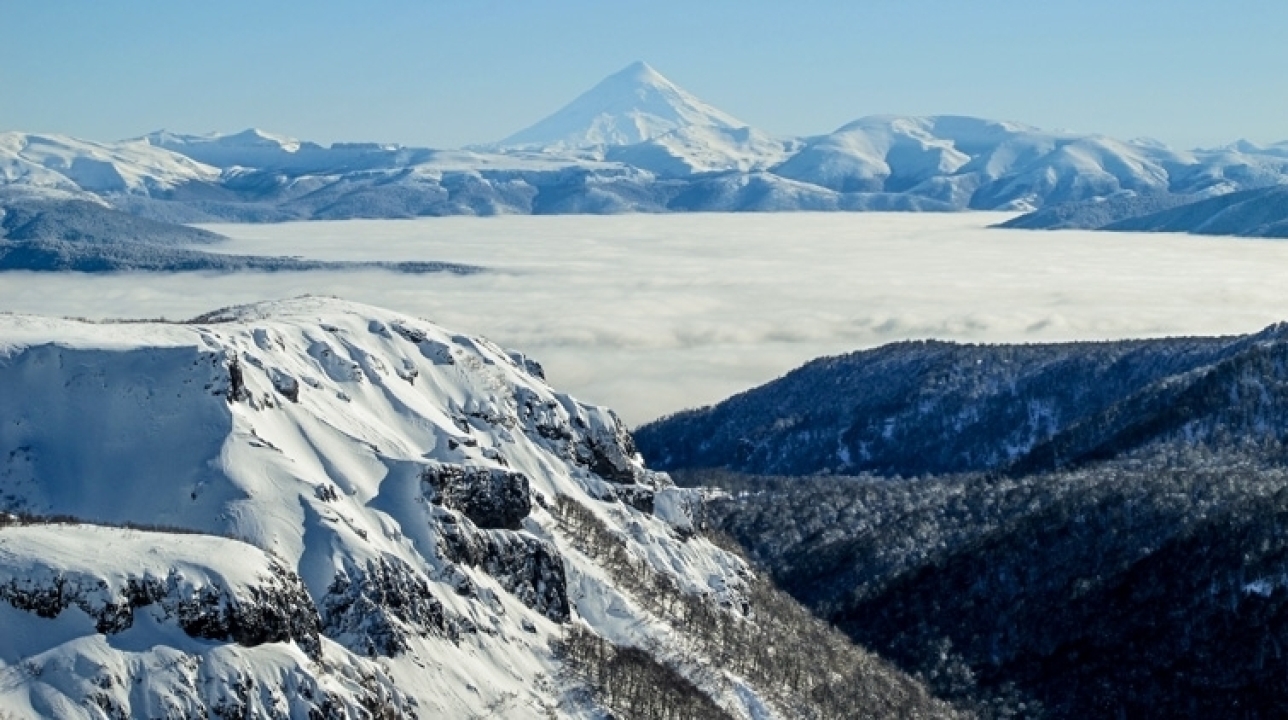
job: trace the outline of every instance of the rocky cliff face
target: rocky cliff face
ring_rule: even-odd
[[[52,524],[7,528],[0,537],[0,554],[6,562],[0,569],[0,598],[15,608],[53,619],[72,606],[92,619],[96,632],[113,636],[134,627],[136,613],[147,610],[160,622],[174,623],[192,638],[226,641],[250,647],[273,642],[294,642],[311,657],[320,659],[319,619],[298,576],[275,559],[234,541],[202,536],[174,538],[166,534],[89,526]],[[226,561],[231,557],[247,565],[229,574],[255,574],[249,582],[234,583],[216,567],[184,568],[190,558],[202,557]],[[68,549],[68,542],[97,546],[93,554]],[[182,555],[173,554],[175,544],[183,548]]]
[[[613,644],[646,648],[678,666],[733,717],[776,717],[770,693],[724,671],[702,672],[682,664],[676,638],[685,632],[615,580],[603,553],[570,536],[556,509],[575,507],[614,545],[613,562],[632,557],[659,584],[707,609],[701,617],[748,623],[746,564],[692,532],[700,496],[645,468],[619,418],[550,389],[531,359],[411,317],[334,300],[306,298],[218,311],[186,323],[96,324],[20,316],[0,318],[0,512],[72,517],[95,525],[0,526],[0,622],[16,639],[0,651],[0,708],[17,714],[96,718],[94,706],[115,717],[464,717],[484,711],[499,717],[600,717],[599,702],[563,673],[552,645],[572,622]],[[130,523],[158,524],[184,533],[130,531]],[[897,676],[893,685],[925,698],[913,681]]]

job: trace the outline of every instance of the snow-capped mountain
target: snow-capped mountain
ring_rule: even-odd
[[[1110,200],[1118,207],[1160,208],[1176,204],[1159,198],[1197,199],[1288,183],[1288,144],[1258,145],[1244,141],[1212,149],[1180,151],[1148,139],[1119,140],[1101,135],[1042,130],[1017,123],[956,116],[875,116],[861,118],[827,134],[803,138],[775,138],[698,99],[640,61],[608,77],[547,118],[494,144],[453,151],[377,143],[336,143],[328,146],[254,129],[231,134],[184,135],[161,131],[118,144],[89,143],[68,138],[10,133],[0,136],[0,184],[37,193],[61,192],[99,200],[127,212],[173,222],[388,218],[447,215],[542,214],[700,211],[879,210],[1034,210],[1069,203]],[[1063,211],[1055,223],[1071,222]]]
[[[797,144],[794,140],[775,139],[688,93],[643,62],[637,62],[608,77],[552,115],[489,147],[502,151],[526,150],[546,154],[575,153],[640,168],[664,177],[682,177],[697,173],[762,170],[785,159]]]
[[[799,145],[798,141],[775,138],[751,127],[729,128],[694,125],[675,129],[667,133],[633,145],[607,147],[603,151],[604,159],[647,170],[661,177],[683,177],[704,173],[748,173],[764,170],[787,159]]]
[[[705,103],[672,83],[644,62],[636,62],[605,79],[550,116],[500,141],[498,147],[558,150],[580,149],[632,145],[650,140],[674,131],[689,128],[737,129],[747,127],[745,123]]]
[[[815,717],[806,690],[771,683],[716,659],[703,616],[726,624],[724,633],[765,633],[775,610],[759,600],[756,581],[744,562],[694,533],[694,511],[702,497],[645,468],[617,416],[550,389],[537,362],[486,341],[385,310],[328,299],[303,298],[218,311],[188,323],[98,324],[19,315],[0,316],[0,692],[0,715],[70,717],[471,717],[598,717],[616,701],[566,673],[565,657],[551,649],[564,636],[597,638],[605,658],[629,645],[635,662],[682,679],[729,718]],[[868,715],[949,714],[917,684],[844,643],[862,671],[844,682],[866,687]]]

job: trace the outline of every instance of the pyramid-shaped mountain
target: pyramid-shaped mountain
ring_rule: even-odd
[[[644,62],[637,62],[608,77],[555,113],[533,125],[500,141],[497,146],[551,149],[570,149],[633,145],[682,129],[694,128],[736,129],[746,127],[745,123],[705,103],[668,80]]]

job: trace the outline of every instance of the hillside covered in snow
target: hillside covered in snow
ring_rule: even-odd
[[[254,129],[231,134],[190,135],[161,131],[118,143],[95,143],[62,136],[7,132],[0,135],[0,184],[39,193],[61,192],[90,196],[128,213],[170,222],[263,221],[463,215],[723,211],[1001,210],[1026,211],[1108,201],[1122,219],[1148,209],[1162,209],[1173,199],[1197,200],[1288,183],[1288,155],[1283,144],[1264,146],[1243,142],[1208,150],[1179,151],[1150,140],[1123,141],[1101,135],[1042,130],[1017,123],[956,116],[871,116],[817,136],[775,137],[709,105],[641,62],[614,73],[548,117],[495,143],[456,151],[376,143],[338,143],[328,146]],[[1102,208],[1029,220],[1031,227],[1080,226],[1104,215]]]
[[[700,534],[702,492],[676,487],[666,475],[646,469],[618,417],[551,389],[534,359],[396,312],[329,299],[303,298],[220,310],[184,323],[95,323],[22,315],[0,315],[0,683],[0,711],[11,716],[221,718],[509,717],[651,718],[948,717],[956,714],[916,681],[845,640],[766,583],[742,560]]]

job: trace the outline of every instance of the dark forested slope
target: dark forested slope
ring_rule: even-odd
[[[674,470],[683,483],[720,486],[729,492],[708,503],[708,524],[737,540],[789,592],[858,641],[927,681],[939,694],[988,717],[1114,717],[1272,718],[1288,712],[1288,494],[1288,326],[1277,325],[1250,336],[1011,346],[909,342],[812,362],[769,384],[708,408],[683,413],[639,429],[635,439],[649,462]]]
[[[791,593],[866,646],[924,678],[939,693],[991,716],[1074,718],[1097,717],[1283,717],[1288,710],[1288,691],[1281,681],[1288,662],[1288,472],[1263,459],[1191,452],[1107,463],[1072,471],[1008,478],[978,474],[896,482],[872,478],[762,478],[707,472],[683,474],[683,480],[727,486],[733,493],[709,505],[709,523],[733,536]]]
[[[777,380],[706,408],[682,412],[639,428],[635,434],[639,448],[651,465],[665,469],[718,467],[753,473],[795,475],[825,472],[907,475],[985,470],[1021,472],[1076,465],[1178,438],[1215,444],[1276,435],[1288,421],[1288,326],[1276,325],[1254,335],[1222,338],[1178,338],[1087,343],[1016,345],[970,345],[933,341],[902,342],[871,350],[815,360]]]

